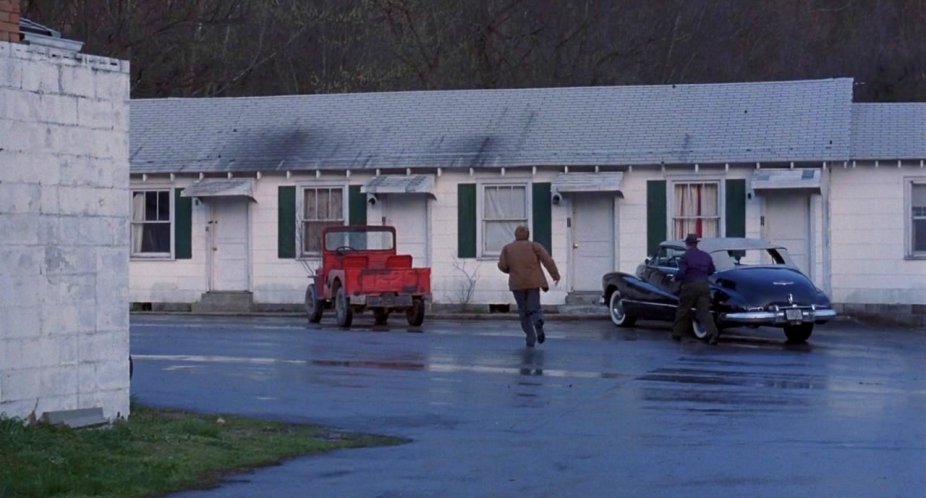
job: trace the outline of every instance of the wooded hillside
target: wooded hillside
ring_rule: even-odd
[[[229,96],[435,89],[495,88],[722,82],[843,77],[856,78],[856,101],[926,101],[926,0],[321,0],[22,0],[23,16],[61,31],[65,37],[87,42],[83,51],[132,61],[132,98],[179,96]]]

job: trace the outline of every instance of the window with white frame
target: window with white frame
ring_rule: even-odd
[[[301,240],[300,246],[303,256],[316,256],[321,254],[321,238],[322,230],[327,226],[337,226],[345,224],[344,208],[345,192],[343,187],[339,186],[332,187],[307,187],[302,190],[302,228],[300,232]]]
[[[496,256],[500,253],[503,246],[513,240],[515,228],[519,225],[528,225],[529,218],[528,214],[529,210],[527,185],[522,184],[514,184],[510,185],[483,185],[482,206],[482,256]]]
[[[926,178],[923,179],[911,180],[908,184],[908,198],[909,212],[908,237],[909,243],[908,256],[926,257]]]
[[[703,237],[720,237],[720,198],[718,181],[692,181],[688,182],[673,182],[673,197],[672,232],[673,238],[682,239],[689,233],[696,233]]]
[[[132,191],[131,218],[131,244],[132,256],[141,257],[149,256],[158,257],[170,257],[172,244],[171,236],[172,212],[170,189],[158,190]]]

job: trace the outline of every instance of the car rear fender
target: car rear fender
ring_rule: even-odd
[[[610,298],[610,294],[615,290],[619,291],[626,300],[646,302],[654,302],[666,304],[677,304],[678,300],[678,296],[668,291],[630,274],[619,272],[615,272],[606,275],[603,279],[603,284],[606,295],[606,300]]]

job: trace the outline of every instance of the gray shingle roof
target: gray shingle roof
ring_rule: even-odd
[[[859,160],[877,160],[926,159],[926,103],[864,103],[852,105],[851,149],[851,158]]]
[[[130,147],[132,173],[431,167],[447,168],[582,165],[672,164],[844,160],[848,158],[852,82],[851,78],[821,80],[718,84],[439,91],[225,98],[132,100]]]

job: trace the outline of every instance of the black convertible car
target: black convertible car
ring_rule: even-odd
[[[735,326],[769,326],[782,328],[788,340],[794,342],[805,342],[811,335],[815,324],[822,324],[836,316],[828,297],[797,269],[784,247],[774,245],[765,240],[741,238],[705,238],[700,241],[699,248],[711,255],[717,271],[711,278],[712,311],[719,330]],[[636,275],[617,272],[608,273],[602,277],[603,303],[608,305],[613,323],[620,327],[631,327],[637,319],[673,320],[678,303],[679,284],[675,281],[679,258],[686,252],[683,240],[670,240],[660,244],[655,254],[648,258],[637,269]],[[707,329],[695,320],[693,334],[700,339],[707,338]]]

